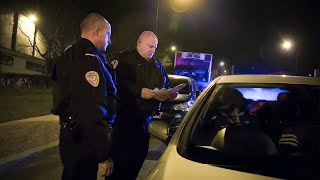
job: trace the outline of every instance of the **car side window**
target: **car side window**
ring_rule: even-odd
[[[178,148],[179,155],[180,153],[183,157],[185,154],[185,148],[190,144],[188,143],[193,141],[192,139],[194,135],[194,133],[198,132],[199,124],[200,123],[202,123],[201,119],[205,117],[206,112],[206,108],[198,108],[201,107],[205,107],[209,104],[206,102],[210,101],[211,96],[216,86],[215,84],[211,84],[212,87],[205,91],[198,97],[197,101],[200,103],[196,103],[197,107],[193,107],[187,114],[193,114],[190,116],[186,116],[190,118],[189,119],[185,119],[185,124],[186,125],[182,124],[181,125],[186,127],[184,127],[179,140],[177,150]]]

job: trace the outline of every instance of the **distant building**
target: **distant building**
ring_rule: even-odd
[[[35,46],[39,47],[40,52],[45,52],[47,47],[46,41],[44,37],[41,32],[37,30],[36,24],[27,17],[21,14],[12,11],[4,14],[0,14],[0,74],[6,73],[15,74],[40,75],[46,75],[46,60],[35,50]]]

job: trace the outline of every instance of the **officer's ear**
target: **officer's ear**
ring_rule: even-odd
[[[94,29],[93,33],[95,37],[96,35],[98,37],[101,31],[100,27],[99,26],[95,28]]]

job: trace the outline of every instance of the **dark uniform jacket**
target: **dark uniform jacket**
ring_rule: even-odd
[[[169,88],[169,81],[168,76],[162,64],[157,60],[153,58],[148,61],[141,56],[136,49],[132,49],[134,50],[124,51],[114,58],[118,60],[118,65],[116,68],[117,82],[117,86],[119,99],[118,103],[119,110],[117,114],[117,120],[120,126],[123,122],[128,126],[138,126],[145,125],[145,122],[140,122],[145,120],[146,118],[151,115],[153,111],[159,109],[159,101],[153,99],[147,100],[141,98],[141,92],[142,88],[147,88],[151,89],[160,88]],[[129,120],[128,117],[132,117]]]
[[[109,147],[110,145],[106,138],[106,133],[107,125],[106,118],[108,115],[108,97],[114,97],[116,93],[116,89],[111,76],[105,66],[103,57],[95,46],[88,39],[80,39],[80,41],[66,50],[63,57],[57,59],[53,70],[52,79],[56,82],[56,86],[54,88],[54,106],[52,110],[52,113],[60,116],[61,124],[73,132],[72,134],[75,144],[80,145],[78,151],[84,151],[83,154],[87,153],[85,148],[89,148],[88,152],[93,152],[93,153],[99,162],[106,161],[109,157]],[[89,145],[89,147],[81,147],[81,146],[85,140],[87,142],[83,144]]]

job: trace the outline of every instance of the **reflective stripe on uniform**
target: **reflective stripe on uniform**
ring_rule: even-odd
[[[281,137],[279,141],[279,145],[284,144],[289,144],[294,146],[298,146],[299,144],[299,142],[296,136],[297,135],[291,134],[285,134],[281,135]]]
[[[281,138],[289,138],[289,137],[297,139],[297,136],[294,134],[283,134],[282,133]]]
[[[294,142],[280,142],[279,145],[290,145],[295,147],[299,147],[297,146],[299,145]]]
[[[89,53],[85,53],[85,56],[88,56],[97,57],[93,54]]]

